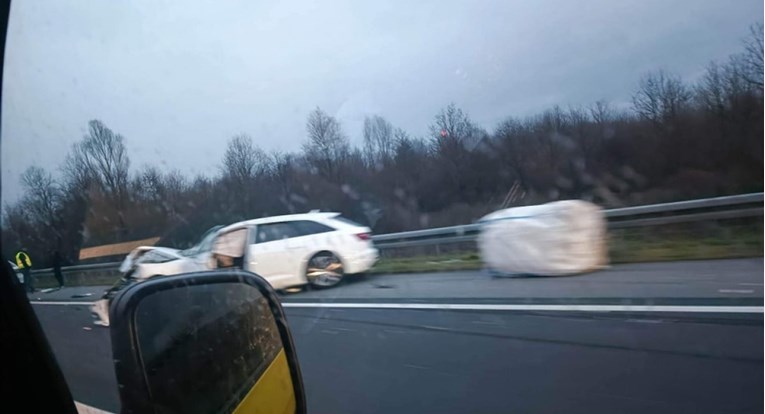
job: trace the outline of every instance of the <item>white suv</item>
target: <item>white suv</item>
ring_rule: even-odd
[[[308,284],[320,288],[335,286],[347,274],[360,273],[370,269],[378,259],[378,251],[373,245],[369,228],[344,218],[337,213],[312,213],[262,218],[240,222],[227,226],[216,226],[207,231],[197,245],[184,251],[164,247],[142,246],[134,249],[121,264],[122,278],[90,307],[98,325],[109,326],[109,303],[116,293],[128,285],[139,281],[158,276],[213,269],[239,267],[263,276],[276,290]]]
[[[378,252],[371,242],[371,229],[342,217],[337,213],[311,212],[311,213],[269,217],[240,222],[224,227],[211,229],[197,246],[183,251],[159,247],[138,247],[126,258],[121,268],[133,278],[144,279],[160,275],[167,275],[199,270],[233,267],[240,267],[264,277],[274,288],[279,289],[307,284],[319,287],[330,287],[340,282],[344,275],[364,272],[372,267],[378,258]]]

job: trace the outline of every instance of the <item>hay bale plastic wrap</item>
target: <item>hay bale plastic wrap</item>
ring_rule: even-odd
[[[497,211],[481,218],[482,229],[478,237],[478,245],[482,259],[488,268],[493,271],[508,274],[525,274],[547,276],[569,275],[598,270],[608,265],[606,234],[606,220],[601,208],[591,203],[577,200],[565,200],[540,205],[511,208]]]

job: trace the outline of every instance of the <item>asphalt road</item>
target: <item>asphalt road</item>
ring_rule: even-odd
[[[119,399],[116,378],[114,373],[109,330],[92,324],[93,320],[86,306],[57,306],[38,305],[33,306],[75,400],[95,407],[118,413]]]
[[[605,318],[591,315],[532,314],[438,311],[340,310],[296,310],[288,312],[305,380],[309,407],[319,413],[416,413],[429,412],[452,413],[680,413],[763,412],[762,318],[730,324],[700,319],[673,320],[661,318]]]
[[[296,299],[354,299],[369,298],[378,299],[391,298],[420,299],[445,298],[496,298],[501,299],[518,298],[730,298],[763,297],[763,258],[747,259],[669,262],[615,265],[608,269],[583,275],[559,277],[492,277],[483,271],[413,274],[386,276],[364,276],[350,281],[341,289],[331,289],[320,291],[303,292],[292,297]]]
[[[375,300],[394,299],[417,300],[469,299],[496,300],[535,298],[555,298],[578,299],[601,298],[668,298],[672,299],[689,298],[728,298],[732,299],[763,298],[763,258],[746,259],[668,262],[617,265],[605,270],[583,275],[560,277],[492,277],[481,271],[435,272],[431,273],[388,275],[350,275],[342,286],[331,289],[285,294],[285,300],[353,300],[370,299]],[[108,286],[86,286],[30,295],[30,300],[66,300],[80,301],[97,299]]]
[[[297,347],[311,413],[374,412],[624,412],[710,412],[763,412],[763,318],[760,314],[670,313],[624,313],[369,309],[286,308]],[[461,301],[500,303],[577,302],[622,303],[626,300],[656,303],[762,305],[763,259],[693,262],[617,266],[605,272],[571,278],[494,279],[478,272],[373,277],[359,278],[335,289],[286,295],[283,302],[363,302],[436,303]],[[77,401],[115,412],[119,405],[110,352],[108,329],[93,326],[85,305],[35,305],[36,310]],[[91,300],[73,297],[87,289],[70,289],[39,295],[42,300]]]

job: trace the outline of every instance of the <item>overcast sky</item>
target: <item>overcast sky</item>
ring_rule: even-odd
[[[13,3],[7,40],[2,103],[2,178],[4,203],[19,197],[19,174],[31,164],[57,171],[68,148],[84,134],[89,119],[99,119],[126,137],[133,170],[147,164],[193,173],[216,174],[228,138],[245,131],[264,149],[297,150],[304,139],[306,115],[317,106],[338,117],[352,142],[359,143],[364,115],[379,114],[418,137],[424,135],[435,113],[451,101],[466,110],[476,122],[491,131],[504,117],[529,115],[554,105],[586,105],[600,99],[627,106],[640,75],[660,67],[677,73],[690,80],[698,77],[709,60],[725,60],[729,54],[737,52],[750,24],[763,21],[762,0],[745,0],[451,1],[290,1],[26,0]]]

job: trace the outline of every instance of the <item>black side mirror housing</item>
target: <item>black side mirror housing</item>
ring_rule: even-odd
[[[294,345],[283,310],[275,292],[264,279],[245,270],[202,272],[155,278],[129,286],[113,300],[110,310],[112,348],[123,413],[195,413],[222,412],[305,413],[306,407],[302,380]]]

